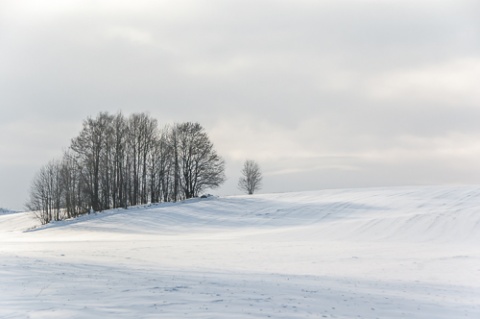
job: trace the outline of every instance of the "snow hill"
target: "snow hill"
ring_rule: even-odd
[[[403,318],[480,318],[480,186],[459,187],[404,187],[376,189],[352,189],[199,199],[109,211],[42,226],[28,213],[0,215],[0,291],[5,292],[0,295],[0,318],[104,317],[109,318]]]

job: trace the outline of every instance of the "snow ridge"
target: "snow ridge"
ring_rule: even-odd
[[[455,241],[480,241],[480,187],[434,187],[406,188],[333,190],[246,196],[234,196],[222,198],[193,199],[178,203],[166,203],[119,209],[83,216],[78,219],[53,223],[39,228],[43,230],[61,228],[65,231],[90,231],[112,233],[139,234],[164,234],[188,232],[210,232],[216,229],[231,230],[250,228],[262,231],[280,230],[284,233],[292,229],[302,228],[302,237],[312,236],[311,240],[358,240],[371,241],[390,240],[441,243]]]

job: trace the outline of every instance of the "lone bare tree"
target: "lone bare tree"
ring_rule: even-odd
[[[244,191],[250,195],[261,188],[262,176],[259,165],[255,161],[251,160],[246,160],[243,168],[241,172],[243,176],[239,178],[238,186],[240,190]]]

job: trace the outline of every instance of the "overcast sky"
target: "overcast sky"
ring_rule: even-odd
[[[84,119],[101,111],[132,113],[147,112],[162,124],[195,120],[205,127],[217,150],[226,160],[228,180],[215,194],[239,194],[236,185],[245,158],[257,160],[264,172],[264,192],[296,191],[342,187],[472,183],[480,183],[480,18],[480,1],[401,0],[181,1],[71,1],[1,0],[0,6],[0,207],[24,209],[31,181],[39,168],[53,158],[58,158],[80,130]]]

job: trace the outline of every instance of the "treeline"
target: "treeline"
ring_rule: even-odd
[[[52,160],[41,168],[32,182],[27,208],[36,212],[39,219],[45,224],[51,221],[74,217],[88,212],[151,203],[176,201],[195,197],[208,188],[216,188],[225,181],[224,161],[216,152],[203,127],[197,123],[184,123],[176,124],[159,129],[157,120],[144,113],[134,114],[126,118],[121,112],[115,115],[107,113],[99,113],[96,118],[87,118],[79,135],[71,140],[71,144],[61,159]]]

